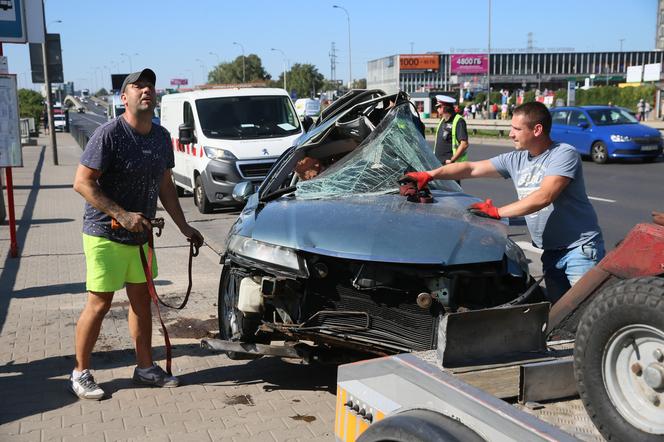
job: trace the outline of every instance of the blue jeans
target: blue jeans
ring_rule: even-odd
[[[562,295],[574,285],[584,274],[598,263],[604,257],[605,253],[604,243],[601,236],[594,238],[582,245],[571,249],[555,250],[545,250],[541,257],[542,264],[545,275],[547,298],[553,303],[559,300]]]

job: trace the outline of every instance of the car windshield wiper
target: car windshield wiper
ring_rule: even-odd
[[[266,195],[260,199],[260,202],[264,202],[264,203],[275,199],[286,194],[292,193],[292,192],[296,191],[297,187],[295,186],[290,186],[285,188],[279,189],[270,193]]]

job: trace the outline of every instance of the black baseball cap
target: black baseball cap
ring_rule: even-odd
[[[127,75],[122,84],[120,92],[121,94],[124,93],[126,86],[136,82],[140,79],[146,80],[150,82],[154,85],[156,84],[156,75],[154,71],[148,68],[146,68],[141,71],[135,72]]]

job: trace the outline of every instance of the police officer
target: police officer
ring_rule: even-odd
[[[441,119],[436,129],[434,149],[435,155],[443,165],[451,163],[467,161],[468,135],[466,122],[463,117],[454,110],[455,99],[444,95],[436,95],[437,102],[436,107]]]

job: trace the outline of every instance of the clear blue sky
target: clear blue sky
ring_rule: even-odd
[[[330,46],[335,41],[337,49],[337,79],[348,80],[348,34],[346,16],[343,11],[332,7],[336,3],[347,9],[351,18],[352,72],[354,78],[365,78],[367,61],[389,55],[411,52],[411,42],[415,53],[467,48],[486,48],[488,37],[488,0],[436,1],[404,0],[283,0],[279,1],[259,0],[232,1],[220,0],[112,0],[45,0],[48,32],[61,33],[65,80],[74,81],[76,88],[90,88],[110,85],[109,72],[129,72],[129,59],[120,53],[131,54],[132,68],[151,67],[157,72],[157,88],[167,87],[171,78],[182,77],[202,83],[205,68],[210,69],[217,63],[216,53],[221,61],[229,61],[241,54],[241,48],[232,41],[243,43],[246,54],[254,53],[261,57],[264,67],[275,79],[282,72],[283,60],[281,53],[269,50],[274,47],[282,50],[291,63],[312,63],[325,77],[330,78]],[[657,0],[555,0],[492,0],[492,48],[526,48],[528,32],[533,32],[534,46],[540,48],[573,48],[577,51],[619,50],[621,38],[624,50],[653,50],[655,43]],[[28,45],[4,44],[4,53],[8,57],[10,72],[19,74],[19,85],[31,87]]]

